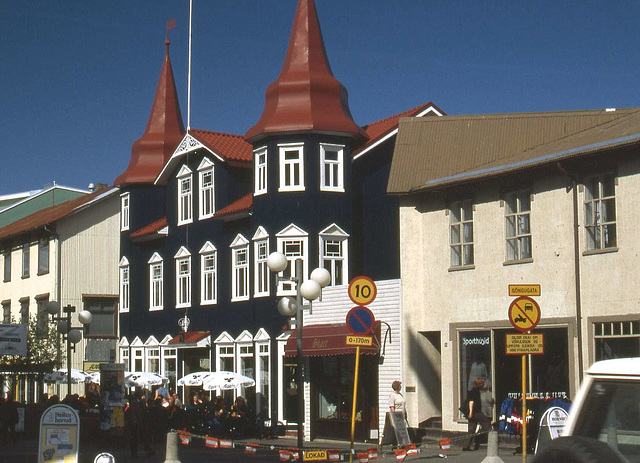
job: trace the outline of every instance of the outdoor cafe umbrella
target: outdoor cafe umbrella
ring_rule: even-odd
[[[234,372],[224,371],[219,371],[215,372],[212,372],[206,379],[203,384],[203,389],[209,391],[217,389],[226,390],[233,390],[240,386],[247,387],[255,386],[255,380],[251,378]]]
[[[44,380],[46,383],[63,384],[69,383],[68,382],[67,368],[63,368],[45,375]],[[83,371],[71,368],[71,383],[84,383],[90,376],[89,374]]]
[[[202,386],[206,379],[213,373],[208,371],[200,371],[196,372],[190,373],[181,378],[177,382],[177,386]]]
[[[163,384],[165,382],[169,379],[156,373],[148,372],[127,372],[125,375],[125,386],[129,388],[132,387],[149,387]]]
[[[96,372],[92,372],[88,373],[89,376],[86,381],[88,383],[93,383],[100,384],[100,378],[101,374],[100,371],[94,371]]]

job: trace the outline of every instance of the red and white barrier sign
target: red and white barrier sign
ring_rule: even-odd
[[[395,452],[396,460],[400,461],[404,461],[407,455],[407,451],[404,449],[396,449]]]
[[[205,438],[205,446],[209,448],[218,448],[219,446],[219,439],[215,437],[212,437],[208,436],[206,437]]]
[[[279,449],[279,455],[280,461],[288,462],[291,461],[292,457],[291,452],[288,450]]]
[[[451,443],[452,445],[451,439],[447,438],[439,440],[439,444],[440,448],[444,451],[447,451],[451,449]]]
[[[189,445],[191,441],[191,436],[189,432],[179,432],[178,435],[181,444],[184,445]]]
[[[258,445],[259,444],[251,443],[247,443],[245,447],[245,453],[247,454],[254,455],[257,453]]]
[[[357,453],[358,461],[360,463],[369,463],[368,452],[359,452]]]
[[[378,448],[376,447],[372,447],[367,450],[369,460],[375,460],[379,458],[378,453]]]
[[[219,447],[222,448],[228,449],[233,448],[233,441],[228,439],[220,439],[219,442]]]
[[[328,461],[340,461],[340,450],[330,449],[327,451]]]

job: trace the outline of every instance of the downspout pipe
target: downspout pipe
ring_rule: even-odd
[[[578,360],[578,370],[580,381],[584,373],[583,350],[582,319],[581,286],[580,249],[579,233],[578,204],[578,193],[577,188],[578,184],[578,180],[576,176],[570,173],[558,161],[557,167],[560,172],[571,180],[573,207],[574,262],[575,291],[576,305],[577,344]]]

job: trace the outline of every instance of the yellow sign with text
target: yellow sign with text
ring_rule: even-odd
[[[513,334],[507,333],[506,336],[505,350],[506,355],[519,355],[530,354],[539,355],[544,354],[544,339],[542,333],[530,334]]]
[[[303,460],[306,461],[318,461],[327,460],[328,458],[328,452],[325,450],[307,450],[309,451],[304,451],[303,456]]]
[[[373,340],[371,336],[365,336],[350,335],[346,336],[346,345],[361,346],[372,346],[373,344]]]
[[[519,284],[521,285],[513,284],[508,285],[509,292],[509,296],[541,296],[541,284]]]

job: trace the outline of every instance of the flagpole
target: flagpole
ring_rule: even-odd
[[[191,63],[192,41],[192,6],[193,0],[189,0],[189,28],[188,51],[188,84],[187,107],[187,133],[190,129],[191,113]]]

